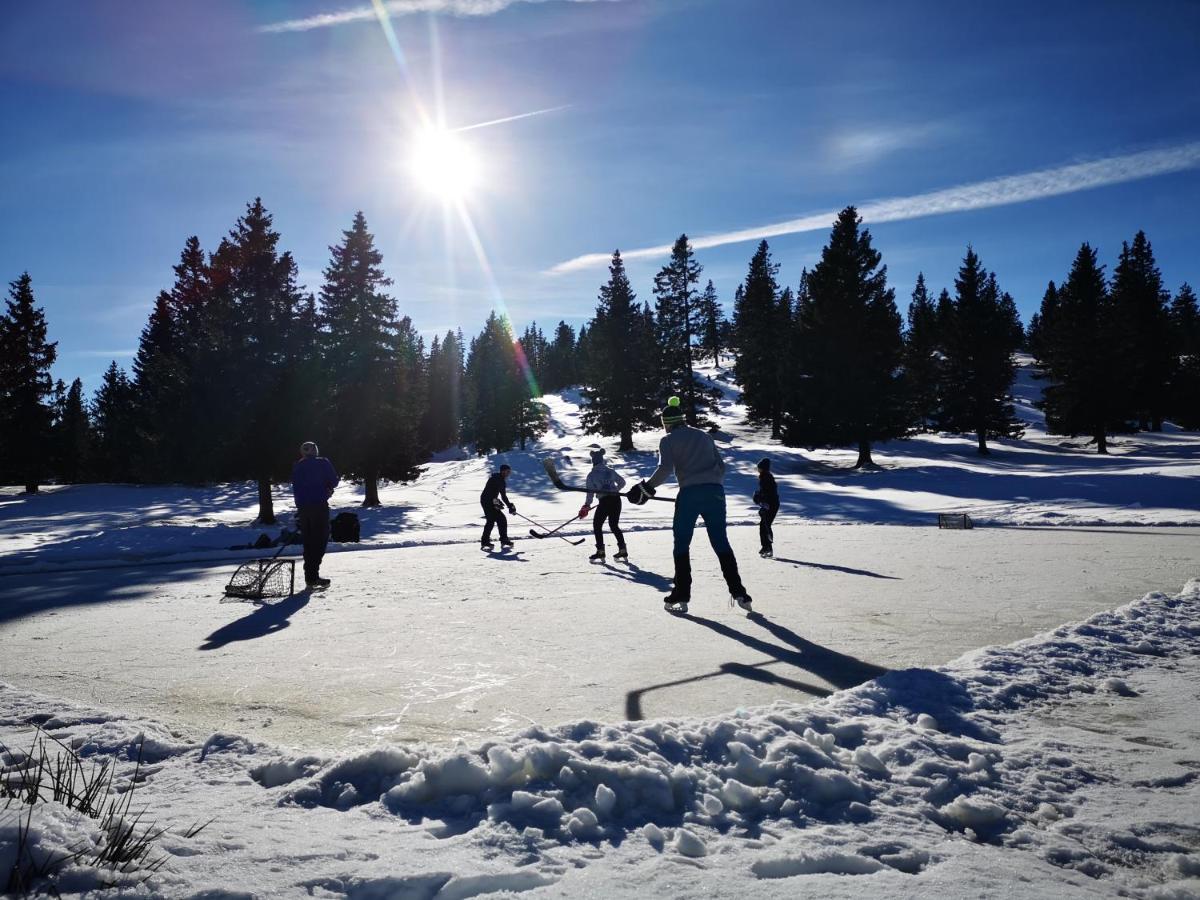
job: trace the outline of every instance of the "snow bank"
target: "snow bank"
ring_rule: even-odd
[[[280,804],[346,809],[366,804],[438,831],[502,833],[551,844],[645,842],[655,849],[701,859],[732,834],[755,835],[784,823],[797,830],[885,825],[955,833],[972,842],[1014,846],[1058,842],[1042,825],[1073,816],[1076,792],[1098,779],[1086,762],[1051,744],[1008,742],[1006,726],[1053,700],[1110,691],[1139,669],[1193,653],[1200,634],[1200,582],[1191,582],[1179,596],[1156,595],[1012,646],[976,651],[945,667],[890,672],[855,689],[808,706],[780,705],[717,719],[603,724],[585,722],[554,729],[530,728],[509,740],[436,755],[383,750],[337,761],[315,777],[285,790]],[[886,868],[911,875],[936,861],[926,850],[887,842],[851,854],[842,849],[767,856],[752,864],[757,877],[774,879],[809,873],[868,874]],[[1079,869],[1089,869],[1089,852],[1077,858],[1050,847],[1045,858]],[[1194,876],[1200,857],[1186,854],[1175,867],[1180,877]]]

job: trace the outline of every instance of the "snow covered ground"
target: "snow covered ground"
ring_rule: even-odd
[[[486,470],[504,459],[517,469],[509,489],[522,514],[556,525],[578,508],[579,496],[554,493],[537,460],[553,455],[567,480],[582,480],[593,439],[580,433],[575,396],[551,397],[552,431],[526,453],[431,463],[415,483],[384,488],[384,508],[362,511],[364,543],[335,549],[326,563],[334,588],[260,606],[220,601],[223,582],[257,534],[253,487],[80,486],[0,495],[0,739],[17,767],[38,725],[92,759],[117,759],[126,779],[141,747],[139,800],[168,831],[159,842],[169,861],[157,875],[73,869],[58,889],[79,892],[116,878],[135,896],[463,897],[508,892],[548,896],[1080,896],[1200,897],[1200,657],[1200,435],[1175,432],[1117,437],[1109,458],[1045,433],[1033,404],[1038,386],[1023,368],[1018,399],[1029,433],[978,458],[970,439],[929,435],[877,447],[878,471],[852,472],[853,453],[784,449],[743,425],[725,372],[706,372],[725,392],[718,438],[730,465],[731,537],[758,612],[731,611],[703,535],[697,535],[695,599],[688,617],[665,616],[659,599],[670,574],[669,506],[626,507],[632,563],[588,566],[584,547],[526,538],[527,522],[513,521],[517,553],[484,555],[477,549],[479,492]],[[775,560],[760,560],[751,506],[755,460],[771,455],[784,493]],[[31,834],[35,854],[96,841],[96,822],[50,802],[38,807]],[[657,434],[644,433],[635,453],[613,458],[628,478],[649,473]],[[0,878],[8,867],[18,822],[0,799]],[[968,511],[980,528],[938,532],[935,512]],[[334,502],[354,507],[362,489],[345,484]],[[212,819],[214,824],[190,839],[186,827]]]

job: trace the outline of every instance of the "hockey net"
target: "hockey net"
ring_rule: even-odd
[[[294,594],[294,560],[264,559],[256,559],[240,565],[235,571],[224,592],[227,597],[256,600],[271,597],[286,597]]]

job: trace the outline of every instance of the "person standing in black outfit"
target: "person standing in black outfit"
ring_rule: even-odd
[[[498,527],[502,549],[512,548],[513,544],[507,533],[507,520],[503,512],[505,505],[510,513],[515,514],[516,508],[507,496],[505,483],[512,471],[510,466],[505,464],[500,466],[499,470],[490,476],[480,497],[480,501],[486,520],[481,540],[481,547],[486,550],[492,549],[491,533],[494,525]]]
[[[770,458],[763,458],[757,465],[759,476],[759,487],[753,496],[753,501],[759,505],[760,525],[760,557],[773,558],[773,533],[772,524],[779,510],[780,501],[776,482],[770,470]]]
[[[293,466],[292,477],[293,496],[297,511],[297,522],[302,535],[305,582],[308,588],[325,588],[331,581],[320,576],[320,568],[329,538],[330,524],[328,501],[340,479],[329,459],[320,456],[318,446],[313,441],[306,441],[300,447],[301,459]]]

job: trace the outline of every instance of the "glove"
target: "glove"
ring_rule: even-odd
[[[498,497],[493,500],[493,505],[496,510],[500,511],[504,509],[504,504],[502,500]]]
[[[508,503],[508,510],[510,514],[516,514],[516,506],[512,503]]]
[[[580,508],[578,516],[579,519],[586,519],[588,515],[590,510],[589,506],[585,504]]]
[[[756,491],[752,497],[752,501],[756,504],[762,504],[762,497],[760,491]]]
[[[635,505],[642,505],[655,495],[655,490],[643,481],[634,486],[627,495],[627,499]]]

